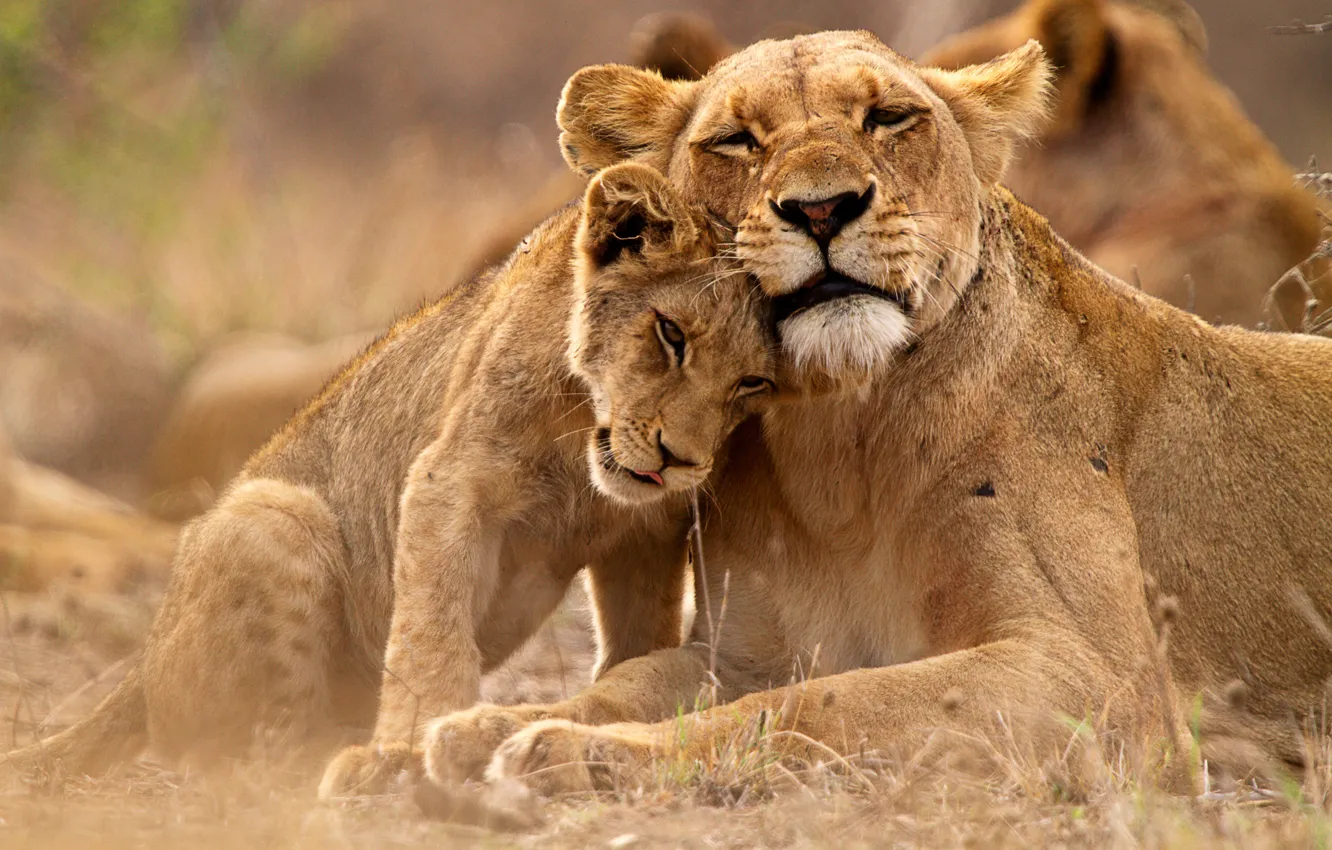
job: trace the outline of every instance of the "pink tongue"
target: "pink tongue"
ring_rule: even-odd
[[[635,470],[635,473],[640,476],[650,479],[658,485],[662,487],[663,483],[661,476],[656,472]]]

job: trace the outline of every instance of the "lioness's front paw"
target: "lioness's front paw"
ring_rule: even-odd
[[[552,717],[548,710],[534,706],[478,706],[433,720],[426,727],[423,739],[424,762],[427,775],[435,782],[445,786],[456,785],[470,779],[480,779],[498,746],[529,723]]]
[[[537,792],[550,796],[561,793],[611,790],[618,784],[630,780],[650,762],[653,748],[645,741],[617,733],[616,727],[598,727],[582,725],[563,720],[548,720],[531,724],[500,744],[486,771],[486,781],[493,783],[514,779],[520,780]]]
[[[413,753],[406,741],[380,745],[374,744],[346,747],[328,765],[319,786],[318,795],[321,799],[349,796],[383,794],[389,790],[394,780],[405,770],[420,772],[420,753]]]

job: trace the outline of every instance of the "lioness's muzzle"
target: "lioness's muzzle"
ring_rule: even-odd
[[[883,299],[891,302],[904,312],[909,312],[904,297],[899,294],[865,284],[832,272],[825,274],[813,284],[808,284],[793,292],[776,297],[773,301],[774,321],[779,324],[799,312],[833,300],[858,295],[864,295]]]

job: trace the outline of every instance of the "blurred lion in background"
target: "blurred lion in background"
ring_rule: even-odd
[[[1207,38],[1199,15],[1184,0],[1030,0],[1013,13],[943,42],[922,58],[928,64],[951,68],[987,61],[1036,37],[1055,61],[1057,97],[1054,118],[1037,145],[1026,152],[1006,175],[1008,186],[1048,217],[1057,231],[1107,271],[1209,321],[1253,326],[1260,318],[1264,294],[1288,270],[1308,259],[1319,243],[1321,227],[1314,198],[1294,184],[1292,168],[1205,66]]]

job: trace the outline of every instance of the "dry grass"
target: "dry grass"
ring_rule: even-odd
[[[577,795],[536,803],[537,825],[519,832],[497,832],[424,819],[407,792],[322,805],[314,799],[315,776],[274,764],[239,764],[228,777],[183,775],[143,761],[104,779],[55,777],[39,786],[11,784],[0,789],[0,845],[18,847],[391,847],[404,845],[586,847],[1024,846],[1271,847],[1324,846],[1329,843],[1328,789],[1332,789],[1332,738],[1311,741],[1312,769],[1305,781],[1210,791],[1199,798],[1171,796],[1140,780],[1132,760],[1081,726],[1070,727],[1070,747],[1041,760],[1000,741],[946,765],[930,765],[900,754],[863,752],[844,759],[810,742],[793,758],[779,718],[770,716],[748,727],[702,762],[660,761],[646,782],[595,795]],[[11,627],[0,639],[0,710],[5,730],[22,744],[34,734],[32,718],[66,722],[86,711],[118,679],[121,643],[87,626],[73,633],[50,627],[30,608],[11,612]],[[486,680],[487,697],[497,701],[552,699],[584,686],[591,648],[583,603],[575,598],[518,657]],[[28,626],[14,629],[13,620],[25,617]]]

